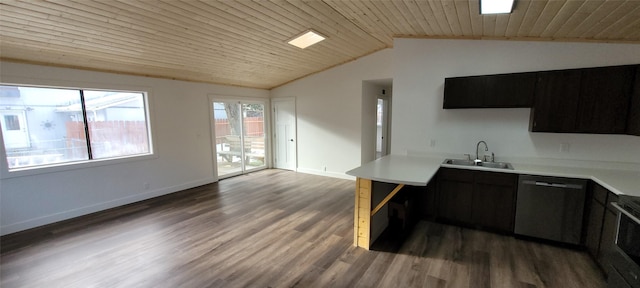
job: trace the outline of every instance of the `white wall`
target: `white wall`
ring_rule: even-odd
[[[640,163],[640,137],[624,135],[603,135],[532,133],[528,131],[530,109],[474,109],[442,110],[445,77],[492,74],[615,65],[640,64],[640,44],[610,44],[463,40],[395,39],[393,52],[394,84],[392,135],[392,154],[402,154],[413,151],[457,154],[474,153],[478,141],[485,140],[498,159],[502,156],[583,160],[611,161]],[[569,153],[560,152],[561,142],[570,144]],[[428,146],[430,140],[436,140],[435,148]]]
[[[124,89],[151,89],[150,97],[155,147],[157,157],[152,159],[60,172],[4,179],[0,180],[0,234],[6,234],[149,198],[217,181],[214,176],[208,98],[209,94],[268,98],[268,90],[252,89],[105,73],[3,62],[0,65],[0,82],[9,83]],[[143,189],[144,182],[151,184],[148,190]]]
[[[296,97],[297,128],[298,146],[298,171],[315,174],[339,177],[345,177],[344,172],[359,166],[361,158],[361,142],[362,92],[364,80],[385,79],[391,78],[391,49],[385,49],[359,59],[310,76],[279,87],[271,91],[271,97]]]

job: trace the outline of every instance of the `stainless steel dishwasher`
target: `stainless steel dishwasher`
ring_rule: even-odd
[[[515,234],[573,244],[580,244],[581,238],[587,180],[540,176],[520,175],[519,180],[517,198],[515,224]]]

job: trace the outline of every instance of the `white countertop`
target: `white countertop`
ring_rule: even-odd
[[[365,164],[359,167],[346,172],[349,175],[382,182],[402,184],[417,186],[426,186],[430,180],[437,172],[444,158],[419,157],[398,155],[388,155],[373,161]]]
[[[388,155],[346,172],[349,175],[382,182],[403,184],[417,186],[426,186],[436,173],[440,167],[501,172],[510,173],[575,178],[590,179],[617,194],[640,196],[640,171],[593,168],[586,168],[537,164],[527,164],[512,162],[513,170],[488,168],[484,167],[441,164],[447,157],[430,157],[395,155]]]

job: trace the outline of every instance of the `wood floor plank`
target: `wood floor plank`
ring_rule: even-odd
[[[584,252],[518,239],[508,236],[423,221],[418,222],[403,242],[380,243],[377,250],[369,251],[353,246],[353,181],[330,178],[279,170],[265,170],[156,198],[5,236],[0,239],[0,287],[21,287],[345,287],[605,287],[604,279],[596,266]]]

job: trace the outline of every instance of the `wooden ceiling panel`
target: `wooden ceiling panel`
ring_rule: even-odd
[[[459,0],[453,2],[455,6],[456,12],[456,16],[459,22],[462,33],[462,36],[472,36],[473,32],[471,16],[469,6],[472,3],[468,1],[457,1]]]
[[[451,38],[621,42],[640,43],[640,0],[517,0],[513,13],[506,15],[479,15],[479,0],[274,0],[268,1],[156,0],[0,0],[0,59],[183,80],[269,89],[392,46],[394,37]],[[329,38],[306,49],[300,49],[287,44],[289,39],[308,29],[314,29]]]
[[[534,35],[537,37],[541,37],[542,33],[547,30],[549,26],[555,18],[561,8],[564,6],[565,2],[561,1],[551,1],[546,3],[538,18],[533,26],[530,31],[530,35]]]

